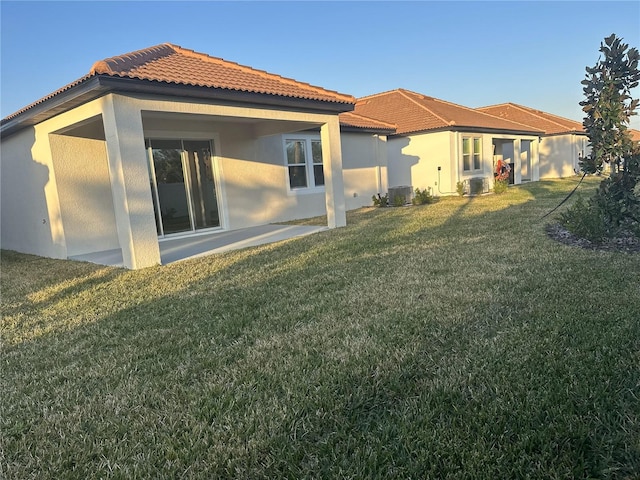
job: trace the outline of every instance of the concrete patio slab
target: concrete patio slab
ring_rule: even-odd
[[[162,265],[175,262],[228,251],[271,243],[316,233],[329,229],[324,226],[308,226],[271,224],[231,231],[219,231],[168,239],[160,239],[159,244]],[[70,259],[89,262],[104,265],[122,267],[123,263],[121,250],[110,250],[69,257]]]

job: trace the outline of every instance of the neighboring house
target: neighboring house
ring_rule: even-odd
[[[499,159],[512,166],[510,182],[516,184],[539,179],[538,162],[539,137],[543,133],[540,129],[497,117],[480,111],[402,89],[398,89],[358,99],[353,113],[396,125],[396,132],[387,138],[388,152],[388,182],[390,187],[409,186],[413,188],[428,189],[435,195],[455,194],[458,182],[464,184],[467,190],[476,193],[489,191],[494,181],[494,172]]]
[[[504,103],[504,104],[482,107],[477,110],[526,125],[543,131],[544,133],[541,137],[539,151],[539,170],[541,179],[568,177],[576,174],[580,169],[579,162],[582,157],[589,154],[588,143],[588,138],[581,123],[545,112],[513,103]]]
[[[392,126],[347,115],[343,117],[344,147],[341,143],[339,114],[354,109],[354,97],[219,59],[168,43],[97,62],[86,75],[0,121],[1,145],[2,247],[57,259],[121,248],[124,267],[139,268],[160,264],[159,241],[163,238],[217,229],[232,230],[256,225],[326,214],[329,228],[346,225],[346,208],[370,203],[368,195],[382,187],[386,160],[378,152]],[[343,177],[343,153],[355,171],[366,171],[361,184],[358,175],[346,170]],[[370,150],[369,164],[352,153],[361,148]],[[345,201],[345,186],[350,200]]]

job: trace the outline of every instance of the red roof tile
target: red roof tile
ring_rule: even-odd
[[[350,112],[339,113],[340,126],[342,126],[366,130],[373,130],[392,133],[396,131],[396,125],[377,120]]]
[[[160,45],[103,60],[95,63],[89,73],[93,74],[108,75],[187,85],[191,85],[306,99],[343,103],[354,103],[354,97],[291,79],[183,48],[172,44],[166,43]]]
[[[354,113],[397,125],[397,133],[402,134],[439,129],[454,128],[482,128],[497,130],[541,133],[538,129],[508,120],[499,118],[487,113],[406,90],[398,89],[358,99]]]
[[[497,116],[506,119],[518,122],[541,130],[548,135],[553,135],[569,133],[585,133],[582,124],[576,121],[513,103],[506,103],[502,104],[478,108],[477,110]]]
[[[353,96],[298,81],[183,48],[172,44],[167,43],[105,59],[95,63],[88,74],[27,106],[3,119],[4,123],[49,100],[97,76],[103,76],[146,80],[171,84],[205,87],[223,90],[261,94],[298,99],[320,101],[340,104],[351,105],[356,102]]]

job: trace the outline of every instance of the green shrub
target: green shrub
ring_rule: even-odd
[[[457,193],[461,198],[464,194],[464,183],[460,181],[459,180],[456,184],[456,191]]]
[[[401,195],[395,195],[393,199],[393,203],[392,203],[394,207],[400,207],[405,205],[405,197]]]
[[[500,180],[496,179],[494,182],[494,191],[496,194],[500,194],[506,192],[508,187],[508,180]]]
[[[602,181],[594,197],[593,201],[603,213],[605,222],[605,226],[610,234],[614,234],[619,230],[631,230],[639,224],[640,220],[640,190],[638,178],[640,177],[632,174],[618,173]]]
[[[605,214],[594,197],[585,202],[580,196],[573,205],[565,212],[560,215],[560,223],[570,232],[579,237],[587,239],[593,242],[598,243],[608,236],[606,225]]]
[[[434,199],[429,190],[429,189],[420,190],[419,188],[416,188],[414,193],[415,193],[414,197],[411,202],[415,205],[421,205],[433,203]]]
[[[382,195],[379,192],[376,197],[376,195],[372,195],[373,206],[376,207],[384,207],[388,206],[388,194]]]

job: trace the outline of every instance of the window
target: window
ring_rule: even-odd
[[[482,166],[481,157],[482,146],[480,137],[463,137],[462,141],[463,143],[463,171],[481,170]]]
[[[294,190],[324,186],[324,175],[322,159],[322,149],[320,140],[316,137],[310,136],[301,136],[294,138],[285,138],[285,151],[289,185],[290,189]]]

